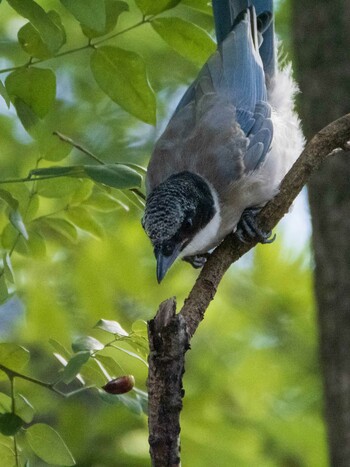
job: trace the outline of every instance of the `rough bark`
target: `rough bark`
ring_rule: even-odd
[[[255,246],[256,242],[243,245],[235,235],[231,233],[210,257],[202,270],[181,311],[177,315],[174,298],[161,304],[156,317],[150,321],[148,329],[150,344],[148,389],[149,393],[149,437],[152,465],[156,467],[174,467],[180,465],[180,426],[179,419],[182,406],[181,400],[184,394],[182,386],[185,354],[189,347],[191,338],[202,320],[209,303],[214,297],[222,277],[230,265]],[[316,170],[329,154],[340,154],[350,138],[350,114],[332,123],[316,135],[310,142],[283,181],[278,195],[263,208],[258,217],[258,224],[266,231],[272,230],[280,219],[287,213],[293,201],[308,180],[312,172]]]
[[[320,352],[324,377],[325,399],[325,409],[329,441],[331,465],[335,467],[348,467],[350,463],[350,288],[350,171],[349,155],[343,155],[328,161],[312,178],[309,184],[309,197],[312,217],[313,233],[313,245],[315,260],[315,290],[317,299],[320,339]],[[293,0],[293,26],[296,72],[302,93],[299,106],[306,136],[313,134],[329,122],[350,111],[350,0],[311,0],[304,2]]]

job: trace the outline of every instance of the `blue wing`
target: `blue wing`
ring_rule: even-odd
[[[271,111],[267,98],[264,68],[259,52],[259,37],[258,24],[254,8],[249,8],[235,16],[231,7],[228,23],[226,19],[226,13],[224,8],[219,10],[221,15],[215,22],[226,21],[226,26],[218,30],[218,37],[224,35],[229,24],[233,21],[234,23],[225,39],[219,44],[217,52],[205,64],[196,80],[184,95],[177,108],[175,114],[185,106],[194,101],[198,102],[201,97],[206,94],[217,94],[228,99],[236,110],[236,120],[245,134],[250,139],[244,159],[245,171],[253,170],[261,164],[270,148],[273,132],[272,124],[270,119]],[[249,1],[235,0],[226,4],[230,7],[250,3]],[[215,6],[219,3],[213,1],[215,15]],[[221,7],[224,2],[220,2]]]

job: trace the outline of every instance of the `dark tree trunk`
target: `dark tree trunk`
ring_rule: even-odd
[[[313,233],[313,246],[315,258],[315,288],[319,314],[320,346],[321,359],[324,375],[325,399],[325,408],[331,463],[332,467],[350,467],[350,461],[350,154],[345,154],[328,160],[314,176],[309,184],[309,197],[312,217]],[[329,122],[350,111],[350,0],[292,0],[292,27],[294,38],[295,67],[298,81],[302,92],[299,107],[307,139]]]

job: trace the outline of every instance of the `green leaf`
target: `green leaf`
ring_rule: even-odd
[[[25,367],[29,360],[30,355],[28,351],[24,348],[15,344],[9,343],[0,343],[0,364],[8,368],[16,371],[20,371],[24,367]]]
[[[182,0],[182,4],[188,6],[193,9],[200,11],[208,15],[212,16],[212,9],[211,2],[208,2],[208,0]]]
[[[138,7],[144,15],[154,15],[158,14],[162,12],[173,8],[179,4],[181,0],[156,0],[158,1],[152,0],[135,0],[135,2]]]
[[[19,204],[17,200],[13,197],[11,193],[3,189],[0,189],[0,198],[7,203],[9,207],[13,210],[17,210]]]
[[[107,164],[105,165],[84,166],[85,171],[88,176],[93,180],[98,183],[102,183],[108,186],[120,189],[124,189],[136,187],[140,186],[142,181],[142,177],[134,170],[124,165],[120,164]]]
[[[98,238],[102,237],[104,233],[103,229],[101,226],[93,217],[87,210],[79,206],[80,207],[69,208],[67,211],[67,217],[72,221],[75,226],[85,231]]]
[[[11,210],[9,214],[9,219],[11,223],[18,232],[27,240],[29,239],[29,236],[24,223],[21,215],[19,211],[17,210]]]
[[[3,393],[0,393],[0,412],[3,413],[9,412],[11,411],[12,403],[12,398],[7,395]]]
[[[23,422],[21,418],[15,414],[11,413],[3,413],[5,414],[0,414],[0,433],[1,433],[6,436],[12,436],[17,433],[22,426],[23,426]]]
[[[82,30],[85,35],[90,38],[93,38],[108,34],[110,32],[116,27],[118,19],[121,13],[126,12],[124,11],[129,11],[129,5],[123,1],[115,0],[105,0],[106,22],[105,27],[103,31],[98,31],[87,27],[82,24]]]
[[[132,328],[133,333],[140,335],[145,338],[147,338],[148,334],[147,326],[147,322],[145,320],[139,319],[132,323],[131,330]]]
[[[191,23],[179,18],[172,17],[170,18],[161,18],[153,20],[151,24],[153,28],[162,38],[168,45],[185,58],[199,65],[203,65],[210,55],[215,52],[216,48],[215,43],[206,31]]]
[[[73,224],[64,219],[52,217],[48,217],[46,218],[41,218],[39,222],[40,227],[45,233],[45,228],[48,227],[55,232],[59,233],[62,236],[72,242],[76,242],[78,235],[76,228]]]
[[[97,328],[101,329],[112,334],[115,334],[121,336],[127,336],[129,335],[121,326],[118,322],[112,320],[108,320],[102,319],[98,321],[94,327]]]
[[[55,75],[52,70],[32,67],[30,68],[22,68],[13,72],[7,77],[5,82],[6,88],[12,102],[15,104],[17,98],[21,99],[24,103],[28,105],[31,109],[39,118],[43,118],[48,113],[54,102],[56,91],[56,80]]]
[[[105,7],[104,0],[60,0],[67,10],[82,24],[87,27],[100,32],[104,31],[106,27],[106,12]]]
[[[22,234],[25,239],[28,240],[28,234],[21,215],[18,209],[19,202],[6,190],[0,189],[0,198],[6,202],[10,208],[9,215],[9,219],[11,223],[18,232]]]
[[[127,407],[129,410],[138,415],[142,413],[142,406],[140,401],[128,395],[109,394],[102,390],[99,390],[99,395],[102,400],[112,405],[119,405],[121,404]]]
[[[62,373],[61,378],[62,381],[67,384],[74,380],[78,374],[82,366],[89,360],[90,356],[90,351],[82,351],[77,353],[69,360]]]
[[[148,81],[145,64],[142,58],[134,52],[111,46],[104,46],[95,50],[91,56],[91,68],[95,79],[100,88],[115,102],[128,112],[144,122],[155,125],[156,121],[156,102],[154,93]]]
[[[113,344],[112,347],[119,350],[124,353],[140,361],[148,367],[148,364],[146,360],[135,353],[124,348]],[[126,342],[129,342],[130,340],[131,339],[127,339]]]
[[[110,378],[116,377],[121,373],[122,369],[115,360],[111,357],[99,354],[98,354],[93,358],[96,360],[101,364],[102,364],[106,371],[107,371]]]
[[[71,196],[74,192],[80,188],[81,184],[80,180],[77,178],[67,178],[64,180],[56,178],[44,180],[39,182],[37,186],[37,191],[40,196],[47,198],[60,199]]]
[[[7,281],[13,284],[15,283],[14,278],[14,273],[11,260],[9,253],[5,253],[3,257],[3,265],[4,269],[5,277]]]
[[[3,97],[8,108],[10,107],[10,99],[7,92],[5,87],[1,80],[0,81],[0,96]]]
[[[22,395],[18,393],[15,397],[15,413],[26,423],[31,423],[33,419],[35,412],[35,410],[31,403]]]
[[[36,455],[49,464],[68,466],[75,465],[75,461],[71,453],[59,434],[54,429],[48,425],[40,423],[30,426],[26,432],[26,437],[30,446]]]
[[[50,167],[30,170],[30,175],[40,178],[41,177],[53,176],[54,177],[66,176],[77,177],[84,177],[84,170],[83,166],[54,166]]]
[[[113,198],[106,194],[101,192],[102,193],[93,193],[88,199],[84,201],[84,205],[92,208],[98,211],[105,212],[110,212],[115,210],[121,207],[127,211],[130,209],[126,205],[119,200]]]
[[[39,32],[31,23],[27,23],[17,32],[18,40],[23,50],[31,56],[40,59],[44,59],[52,56],[58,50],[51,50],[47,44],[43,40]],[[59,48],[66,42],[66,34],[59,15],[56,11],[52,10],[47,13],[47,14],[50,19],[61,31],[62,35],[62,39]]]
[[[34,133],[35,130],[40,121],[38,117],[31,107],[25,103],[21,98],[15,98],[13,102],[17,113],[17,115],[22,124],[26,131],[30,134]]]
[[[61,28],[57,26],[47,13],[36,3],[32,0],[8,0],[8,2],[13,9],[19,14],[29,20],[33,26],[39,33],[43,41],[51,52],[53,54],[62,46],[65,40],[65,36],[62,32]]]
[[[68,359],[72,356],[71,355],[68,351],[61,343],[54,339],[50,338],[49,341],[50,344],[57,353],[62,355],[63,356],[65,360],[70,360]]]
[[[148,341],[144,337],[134,334],[132,334],[126,341],[129,345],[137,351],[137,352],[146,357],[147,356],[149,352],[149,348]]]
[[[4,303],[8,300],[9,296],[8,288],[7,287],[5,278],[5,274],[1,274],[0,279],[0,305]]]
[[[84,351],[88,350],[92,351],[101,350],[104,348],[104,345],[99,341],[93,337],[89,336],[84,336],[75,341],[72,345],[72,348],[74,352]]]
[[[13,450],[10,447],[0,443],[0,457],[1,461],[4,466],[10,466],[15,465],[15,454]]]

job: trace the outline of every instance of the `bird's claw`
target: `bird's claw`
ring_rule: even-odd
[[[271,239],[272,233],[271,231],[267,232],[263,231],[256,223],[256,216],[260,210],[259,208],[249,208],[243,211],[242,215],[237,227],[236,234],[239,239],[242,243],[248,243],[252,240],[256,240],[259,242],[264,244],[271,243],[276,239],[276,233]]]
[[[209,256],[209,254],[206,254],[202,255],[197,255],[184,257],[183,260],[189,263],[196,269],[202,268],[206,262]]]

